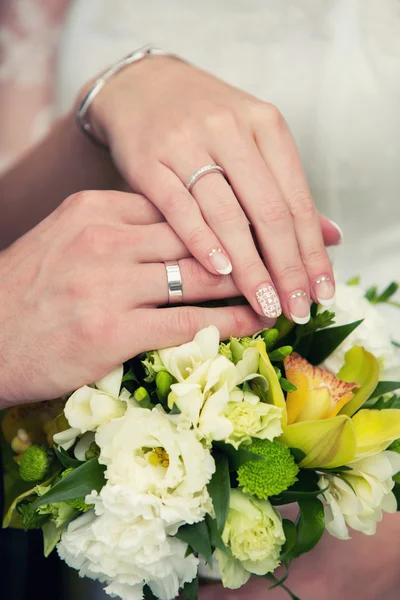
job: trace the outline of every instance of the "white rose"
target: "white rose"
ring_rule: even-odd
[[[112,596],[116,595],[124,600],[142,599],[143,585],[147,583],[160,600],[171,600],[177,596],[179,588],[196,577],[198,561],[192,554],[186,557],[187,545],[179,540],[169,536],[163,520],[160,516],[161,500],[148,494],[135,493],[131,489],[121,486],[114,486],[107,483],[99,494],[94,493],[86,497],[86,501],[94,504],[94,508],[71,522],[57,547],[60,557],[66,561],[68,565],[79,570],[80,576],[87,576],[107,584],[105,591]]]
[[[381,365],[381,379],[389,380],[398,378],[400,373],[400,354],[392,344],[388,321],[381,315],[376,306],[372,305],[364,296],[364,290],[357,286],[350,286],[337,283],[335,303],[329,310],[335,311],[335,326],[348,324],[361,319],[365,319],[324,362],[324,367],[336,374],[343,365],[346,352],[356,345],[363,347],[377,358]]]
[[[283,529],[281,516],[271,505],[267,500],[260,500],[245,494],[238,489],[231,489],[230,504],[228,516],[222,536],[224,542],[231,551],[231,557],[221,551],[217,550],[216,555],[224,587],[235,589],[242,586],[249,578],[251,574],[264,575],[275,570],[279,565],[279,558],[282,546],[285,542],[285,537]]]
[[[98,426],[111,420],[122,416],[126,409],[126,404],[118,397],[120,389],[123,372],[123,367],[121,365],[108,374],[101,380],[95,383],[95,387],[84,386],[75,391],[69,398],[64,409],[64,413],[69,423],[73,429],[77,429],[81,434],[87,431],[94,431]]]
[[[378,454],[361,459],[349,464],[351,471],[345,471],[340,475],[321,475],[319,482],[320,489],[330,488],[323,492],[323,497],[325,501],[325,525],[330,534],[343,540],[350,538],[348,527],[368,535],[375,535],[377,523],[382,519],[382,511],[393,513],[397,511],[397,502],[392,490],[394,483],[392,478],[400,469],[400,455],[389,451],[385,451]]]
[[[204,447],[193,430],[179,430],[172,416],[165,414],[160,406],[151,410],[129,405],[124,416],[99,427],[96,434],[96,442],[100,448],[99,462],[107,466],[106,476],[110,483],[130,486],[133,491],[151,494],[162,499],[165,509],[180,514],[180,523],[191,523],[199,521],[211,510],[211,502],[206,487],[215,470],[215,463],[209,450]]]

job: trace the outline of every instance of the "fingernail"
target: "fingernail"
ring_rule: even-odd
[[[322,275],[316,279],[315,291],[318,303],[325,307],[330,307],[334,304],[335,300],[335,288],[331,279],[329,275]]]
[[[310,319],[310,306],[308,298],[306,293],[302,290],[297,290],[290,295],[288,302],[290,314],[291,317],[294,322],[301,325],[306,324]]]
[[[264,315],[269,318],[276,318],[280,316],[282,312],[282,310],[278,296],[275,290],[270,284],[265,284],[260,286],[256,292],[256,298],[259,305]]]
[[[339,225],[337,223],[330,219],[328,219],[331,224],[336,230],[339,234],[340,237],[338,242],[336,243],[338,244],[342,243],[343,239],[343,232]]]
[[[219,274],[226,275],[230,274],[232,271],[232,265],[229,259],[224,253],[220,247],[216,247],[211,249],[209,253],[209,258],[211,263],[213,267]]]

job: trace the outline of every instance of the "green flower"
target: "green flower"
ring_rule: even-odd
[[[282,520],[279,514],[267,500],[260,500],[248,496],[238,489],[232,489],[230,495],[230,504],[227,520],[221,537],[231,553],[226,553],[217,549],[216,556],[221,574],[224,587],[235,589],[239,588],[248,580],[252,573],[261,576],[274,571],[279,565],[279,559],[282,545],[286,542],[282,524]]]
[[[31,445],[23,454],[19,463],[20,475],[23,480],[28,481],[38,481],[43,479],[48,472],[51,464],[51,458],[46,450],[37,445]]]
[[[253,496],[263,499],[276,495],[287,489],[297,481],[296,474],[300,471],[293,457],[288,448],[280,443],[267,440],[255,439],[246,449],[255,454],[261,456],[264,460],[249,461],[239,467],[238,472],[238,482],[243,491]]]

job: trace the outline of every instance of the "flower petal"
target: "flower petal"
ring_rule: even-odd
[[[276,373],[267,354],[265,344],[263,340],[258,339],[256,343],[256,347],[260,354],[259,369],[260,374],[264,376],[268,383],[267,398],[267,402],[282,409],[282,425],[285,426],[287,422],[287,415],[285,398]]]
[[[95,383],[96,388],[115,398],[118,398],[120,391],[121,383],[123,375],[123,365],[121,364]]]
[[[340,414],[345,414],[351,416],[362,406],[372,393],[378,384],[379,378],[379,364],[374,355],[359,346],[355,346],[345,354],[345,363],[339,372],[337,377],[346,382],[356,382],[360,387],[356,390],[352,399],[341,409]]]
[[[299,464],[300,467],[307,468],[331,468],[341,466],[350,462],[354,459],[356,447],[356,442],[351,419],[345,415],[318,421],[312,421],[295,423],[284,428],[284,433],[278,440],[292,448],[296,448],[301,450],[307,455]]]
[[[357,458],[367,454],[371,455],[386,449],[394,440],[400,437],[400,409],[387,409],[383,410],[367,409],[361,410],[352,417],[357,444]]]

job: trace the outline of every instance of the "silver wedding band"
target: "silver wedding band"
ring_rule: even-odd
[[[180,269],[178,262],[174,261],[169,261],[164,263],[166,269],[168,289],[168,302],[170,305],[182,303],[183,299],[182,279]]]
[[[203,176],[209,173],[217,172],[221,174],[226,178],[226,174],[224,169],[218,165],[206,165],[194,173],[189,179],[186,184],[186,189],[190,192],[195,183]]]

